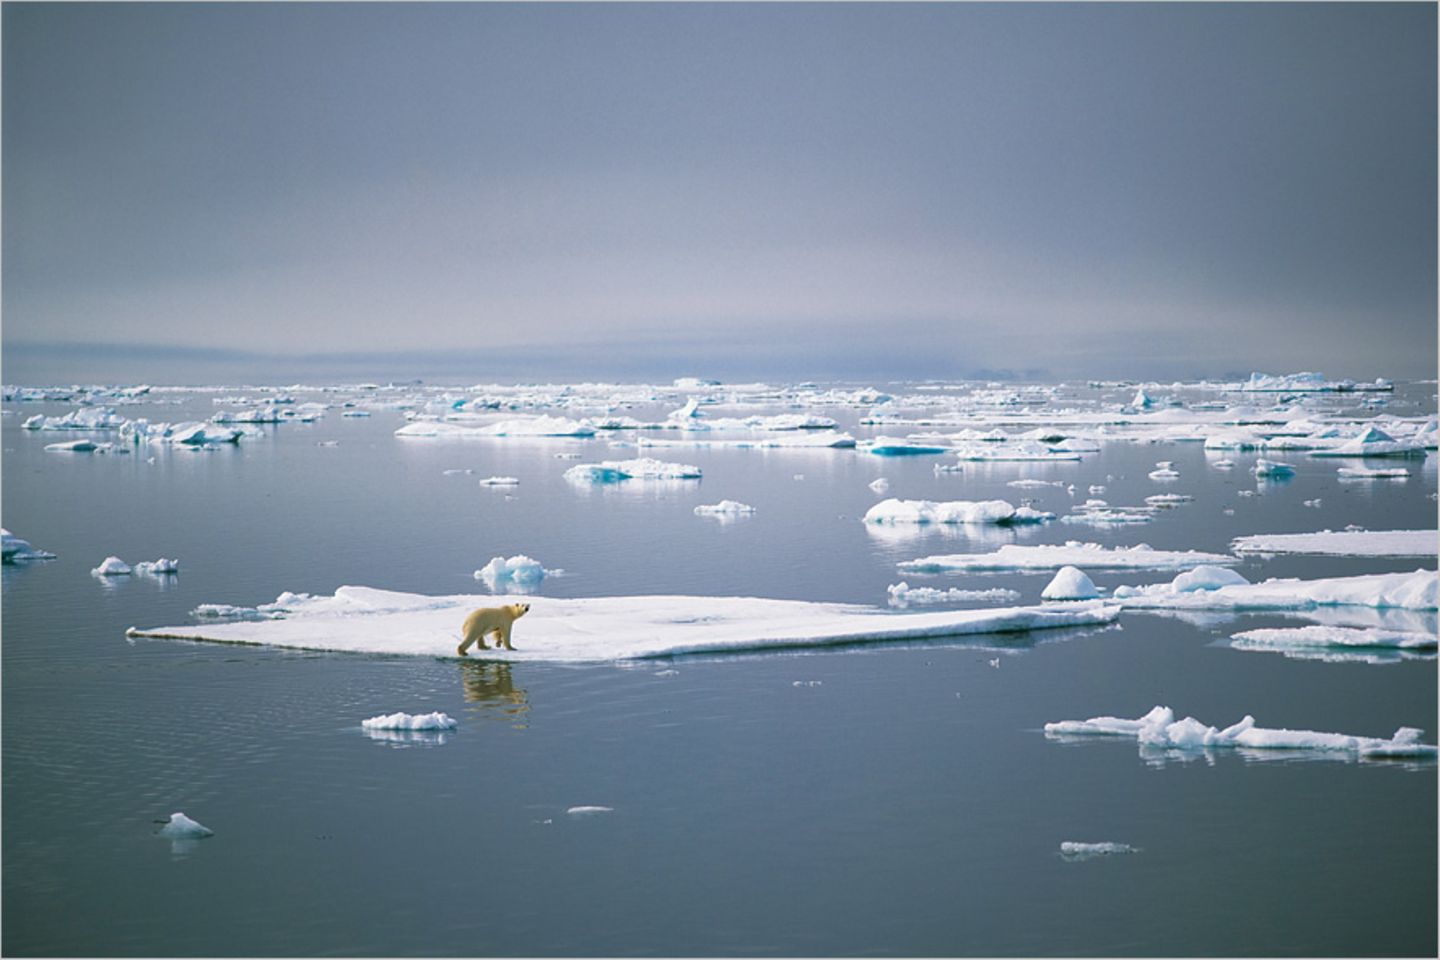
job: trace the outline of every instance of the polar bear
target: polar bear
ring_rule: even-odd
[[[496,638],[495,648],[514,649],[511,643],[511,630],[514,621],[525,614],[531,608],[529,603],[515,603],[497,607],[478,608],[468,615],[463,624],[463,639],[458,648],[458,656],[465,657],[469,647],[474,644],[480,649],[489,649],[484,641],[485,634],[494,633]]]

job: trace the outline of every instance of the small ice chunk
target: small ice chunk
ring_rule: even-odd
[[[547,576],[559,571],[547,570],[537,561],[525,555],[516,555],[508,558],[496,556],[481,569],[474,571],[474,578],[483,581],[493,590],[502,584],[513,584],[521,586],[537,584]]]
[[[1002,588],[993,588],[976,590],[959,588],[940,589],[929,587],[911,587],[906,581],[887,586],[888,600],[891,606],[903,607],[912,604],[922,605],[950,602],[977,601],[998,602],[1015,600],[1021,596],[1018,591]]]
[[[1047,587],[1041,593],[1042,599],[1067,601],[1096,599],[1100,594],[1091,578],[1078,568],[1072,565],[1066,565],[1060,569]]]
[[[133,574],[132,568],[117,556],[108,556],[99,566],[91,570],[91,574],[95,576],[120,576]]]
[[[157,835],[173,840],[197,839],[209,837],[215,835],[213,831],[192,819],[182,812],[175,812],[170,815],[169,821],[158,831]]]
[[[3,557],[3,563],[10,564],[32,560],[43,560],[54,559],[55,555],[46,551],[36,549],[27,541],[13,535],[7,530],[0,528],[0,557]]]
[[[1156,469],[1148,473],[1149,479],[1160,481],[1167,481],[1177,479],[1180,475],[1177,470],[1173,470],[1173,461],[1159,461],[1156,465]]]
[[[134,565],[134,572],[140,575],[151,576],[178,574],[179,561],[163,557],[153,561],[141,561]]]
[[[1257,477],[1284,477],[1293,476],[1297,469],[1291,464],[1259,457],[1252,471]]]
[[[361,724],[365,730],[427,731],[448,730],[456,728],[457,722],[442,711],[423,714],[412,714],[399,712],[387,715],[380,715],[363,720]]]
[[[518,478],[507,476],[491,476],[478,481],[479,485],[484,486],[511,486],[518,485],[520,482]]]
[[[596,805],[580,805],[569,807],[565,812],[571,816],[590,816],[612,812],[614,808],[608,806]]]
[[[866,524],[994,524],[1007,525],[1042,522],[1053,519],[1055,515],[1024,507],[1017,508],[1005,500],[940,502],[924,500],[905,500],[892,498],[877,503],[868,510],[863,519]]]
[[[1128,844],[1116,842],[1087,842],[1065,841],[1060,844],[1060,853],[1064,858],[1077,860],[1108,855],[1134,853],[1140,850]]]
[[[883,494],[889,490],[890,485],[888,480],[884,477],[880,477],[870,483],[867,487],[877,494]]]
[[[696,506],[693,511],[696,516],[714,516],[724,518],[731,518],[743,515],[753,514],[756,510],[753,506],[733,500],[725,499],[715,504],[701,505]]]

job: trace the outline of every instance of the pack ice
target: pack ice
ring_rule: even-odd
[[[503,651],[503,659],[517,661],[604,662],[685,654],[809,647],[883,641],[926,640],[953,636],[1106,624],[1118,617],[1118,607],[1100,603],[918,613],[900,613],[859,605],[738,597],[643,596],[578,599],[525,598],[532,610],[514,628],[515,651]],[[263,645],[288,648],[454,658],[462,620],[472,608],[496,604],[496,597],[467,595],[429,596],[346,585],[330,597],[286,594],[271,607],[273,619],[129,629],[126,636]]]
[[[1097,735],[1135,738],[1143,746],[1179,749],[1234,747],[1261,749],[1332,751],[1367,757],[1399,757],[1435,759],[1437,747],[1420,741],[1422,729],[1401,726],[1389,739],[1303,730],[1273,729],[1257,727],[1253,716],[1247,715],[1238,722],[1223,729],[1207,725],[1190,716],[1176,722],[1173,709],[1157,705],[1141,718],[1131,719],[1104,716],[1078,721],[1046,722],[1043,730],[1048,737],[1085,736]]]

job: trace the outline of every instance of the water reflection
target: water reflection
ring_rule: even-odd
[[[422,746],[442,746],[448,741],[447,731],[435,730],[415,730],[379,729],[366,727],[363,731],[371,740],[397,747]]]
[[[511,664],[507,662],[472,660],[459,663],[465,701],[479,705],[477,712],[499,711],[498,719],[512,720],[517,727],[524,727],[523,719],[530,709],[527,691],[523,688],[517,688],[514,683]]]

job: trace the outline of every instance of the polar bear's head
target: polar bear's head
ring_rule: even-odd
[[[507,605],[507,609],[513,619],[517,619],[527,613],[530,608],[530,603],[516,603]]]

